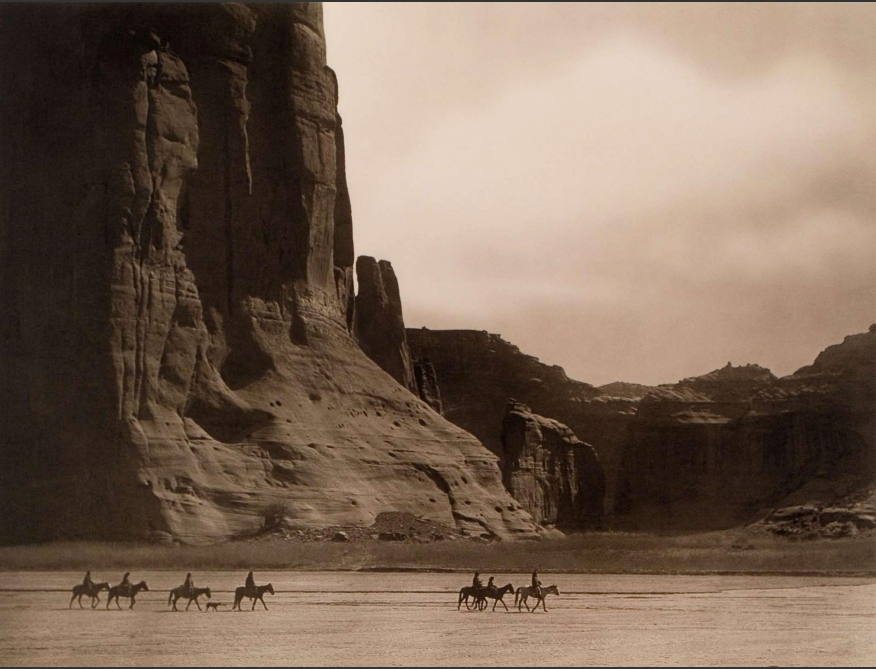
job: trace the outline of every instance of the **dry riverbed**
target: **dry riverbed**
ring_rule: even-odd
[[[562,596],[548,598],[548,613],[517,613],[508,597],[513,613],[456,611],[457,591],[469,579],[463,574],[256,571],[257,582],[272,582],[277,595],[265,597],[270,611],[206,612],[171,613],[167,604],[168,589],[181,583],[184,573],[132,570],[132,581],[146,580],[151,590],[138,596],[135,610],[105,610],[105,595],[98,610],[68,610],[69,588],[82,578],[79,572],[0,572],[0,663],[7,665],[215,665],[400,665],[642,665],[876,665],[876,579],[773,576],[674,576],[549,574],[544,581],[557,583]],[[213,602],[231,603],[233,587],[242,584],[246,572],[195,572],[196,585],[214,588]],[[496,574],[497,584],[525,585],[528,574]],[[118,582],[122,574],[97,572],[94,580]]]

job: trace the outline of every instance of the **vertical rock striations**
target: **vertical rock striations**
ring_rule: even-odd
[[[355,303],[355,336],[363,351],[405,388],[416,392],[413,367],[407,341],[398,282],[390,262],[385,260],[378,261],[368,256],[360,256],[355,264],[359,288]]]
[[[302,525],[370,524],[381,511],[403,510],[472,532],[511,536],[532,536],[534,525],[503,490],[497,459],[470,435],[447,422],[381,372],[352,339],[352,226],[334,74],[327,66],[320,4],[132,4],[6,5],[0,23],[0,81],[9,93],[0,107],[0,313],[0,539],[15,541],[77,536],[211,541],[255,532],[280,509],[289,522]]]
[[[443,408],[437,376],[434,366],[428,359],[414,360],[414,375],[416,386],[418,396],[435,411],[440,414],[443,414]]]
[[[875,482],[876,470],[876,328],[869,332],[851,336],[819,355],[814,364],[780,380],[759,366],[728,367],[654,391],[643,399],[625,447],[616,510],[628,525],[689,529],[725,527],[751,521],[766,510],[780,504],[812,502],[830,504]]]
[[[711,529],[747,523],[778,504],[832,503],[876,481],[876,325],[868,332],[847,337],[842,344],[829,347],[812,364],[781,380],[759,365],[727,366],[704,375],[656,388],[618,382],[599,389],[567,378],[559,368],[545,366],[495,335],[484,332],[407,330],[413,356],[428,356],[437,371],[446,417],[479,437],[503,462],[508,456],[508,443],[502,439],[502,410],[511,396],[521,400],[539,414],[561,421],[595,448],[606,474],[605,508],[615,524],[637,529]]]
[[[603,518],[603,499],[605,492],[604,472],[594,450],[591,446],[580,441],[568,427],[558,422],[533,414],[527,406],[513,401],[508,404],[502,428],[502,440],[504,456],[503,477],[506,486],[513,496],[539,523],[557,526],[564,529],[576,529],[600,526]]]

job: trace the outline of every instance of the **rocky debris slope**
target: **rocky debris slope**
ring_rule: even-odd
[[[404,511],[475,535],[534,536],[534,524],[504,490],[496,458],[469,434],[443,419],[370,361],[350,334],[354,313],[352,224],[335,74],[327,67],[321,4],[159,4],[6,5],[0,25],[0,79],[7,94],[0,109],[0,313],[0,408],[0,539],[14,541],[69,537],[142,538],[202,542],[249,535],[271,522],[279,504],[288,522],[298,526],[369,525],[383,511]]]
[[[593,447],[580,441],[566,425],[533,413],[526,405],[512,400],[508,403],[502,429],[503,459],[503,481],[512,495],[540,524],[557,526],[562,529],[577,529],[600,526],[603,518],[603,500],[605,492],[604,472]]]

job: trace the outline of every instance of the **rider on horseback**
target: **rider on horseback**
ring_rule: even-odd
[[[89,592],[94,588],[94,584],[91,578],[91,574],[89,569],[86,574],[83,580],[82,584],[85,589]]]
[[[118,587],[119,591],[123,593],[127,593],[130,589],[132,585],[129,580],[130,572],[125,572],[122,580]]]
[[[532,580],[531,584],[537,595],[539,597],[541,596],[541,592],[542,584],[538,577],[537,568],[532,571]]]
[[[256,587],[254,579],[253,571],[250,571],[246,578],[245,586],[248,591],[255,591]]]
[[[472,587],[476,589],[483,589],[484,586],[480,578],[479,572],[475,572],[472,584]]]
[[[493,589],[495,588],[494,581],[494,577],[491,576],[488,580],[488,583],[486,587],[488,589]]]
[[[190,597],[194,589],[193,579],[191,573],[187,573],[185,581],[183,585],[187,593]]]

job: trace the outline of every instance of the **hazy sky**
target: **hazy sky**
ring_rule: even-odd
[[[357,253],[391,260],[399,277],[408,327],[468,328],[495,332],[547,363],[562,365],[571,377],[598,385],[617,380],[663,384],[725,365],[758,362],[781,376],[811,362],[821,349],[876,322],[876,5],[395,4],[326,3],[325,16],[329,64],[338,72]]]

